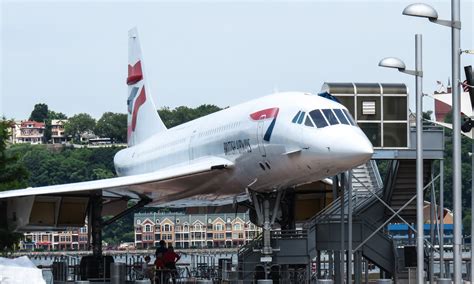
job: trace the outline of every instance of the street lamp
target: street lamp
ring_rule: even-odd
[[[452,95],[453,125],[453,189],[454,234],[453,249],[454,275],[454,283],[458,284],[462,282],[462,278],[461,231],[461,224],[462,220],[461,201],[462,196],[461,181],[461,135],[460,131],[461,125],[460,98],[460,57],[461,53],[460,44],[460,31],[461,27],[460,16],[460,0],[451,0],[451,20],[442,20],[438,19],[438,13],[433,7],[422,3],[412,4],[406,7],[403,11],[403,15],[428,18],[431,22],[445,26],[451,27],[452,34],[451,38],[452,50],[451,54],[452,58],[452,76],[453,80]]]
[[[394,68],[403,73],[415,76],[416,80],[416,132],[416,192],[417,196],[416,200],[417,240],[417,283],[424,283],[424,239],[423,216],[423,165],[422,132],[422,78],[423,74],[422,67],[422,34],[415,34],[415,70],[407,70],[404,62],[398,58],[390,57],[382,59],[379,63],[379,66],[383,67]]]

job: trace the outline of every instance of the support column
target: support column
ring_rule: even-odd
[[[434,284],[434,253],[435,251],[433,245],[434,247],[435,241],[435,230],[434,226],[435,222],[435,202],[435,190],[434,181],[431,185],[431,189],[430,208],[430,241],[431,241],[429,261],[429,280],[430,284]],[[434,162],[431,162],[431,181],[433,181],[434,177]]]
[[[357,284],[361,284],[362,272],[362,252],[360,251],[356,251],[354,254],[354,283]]]
[[[89,224],[91,232],[91,243],[93,256],[100,260],[102,256],[102,196],[101,192],[97,191],[92,194],[90,199],[89,208]]]
[[[340,213],[341,232],[340,238],[341,236],[340,251],[340,272],[339,270],[341,282],[342,281],[344,281],[345,277],[345,267],[344,269],[345,263],[345,229],[344,231],[345,223],[345,204],[344,196],[345,180],[342,174],[339,179],[341,184],[340,189],[340,208],[341,212]]]
[[[462,242],[462,197],[461,156],[461,101],[460,78],[460,28],[452,27],[452,34],[451,38],[452,48],[452,99],[453,127],[452,135],[453,145],[452,144],[453,152],[452,158],[453,162],[452,170],[453,212],[454,216],[453,249],[454,275],[454,283],[459,284],[463,282],[462,275],[462,252],[461,248]],[[451,0],[451,22],[460,22],[460,0]]]
[[[424,194],[423,176],[423,156],[422,131],[423,127],[422,122],[422,79],[420,76],[416,76],[416,189],[417,195],[416,202],[417,214],[416,219],[417,227],[416,225],[417,235],[417,283],[425,283],[424,270],[424,228],[423,212],[424,202],[423,198]],[[419,72],[422,71],[422,38],[421,34],[415,34],[415,58],[416,66],[415,70]]]
[[[334,260],[333,255],[334,257],[334,251],[327,251],[328,255],[328,278],[330,279],[334,279]]]
[[[440,278],[444,278],[445,277],[444,256],[444,159],[440,159],[440,188],[439,205],[440,215],[439,213],[440,219],[440,231],[439,237],[440,259]]]
[[[336,284],[342,284],[344,280],[343,276],[341,279],[341,271],[343,268],[343,266],[341,266],[341,255],[342,255],[340,251],[334,251],[334,279]]]
[[[348,191],[348,213],[347,217],[348,221],[348,234],[347,255],[347,273],[348,283],[352,283],[352,260],[353,256],[352,249],[352,193],[352,171],[347,171],[346,176],[345,185]]]

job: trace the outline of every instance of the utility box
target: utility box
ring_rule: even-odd
[[[408,89],[405,84],[391,83],[333,83],[325,82],[321,89],[321,93],[327,93],[337,98],[338,101],[346,107],[353,116],[359,126],[364,132],[372,143],[375,148],[403,149],[409,147]]]

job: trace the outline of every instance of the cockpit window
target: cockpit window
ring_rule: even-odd
[[[329,123],[332,125],[339,124],[339,123],[334,113],[331,109],[324,109],[322,110]]]
[[[307,117],[306,115],[305,125],[307,126],[314,127],[313,122],[312,123],[311,119],[309,115]]]
[[[356,124],[353,118],[349,112],[347,110],[343,109],[343,111],[347,118],[351,124],[351,125],[356,126]]]
[[[345,117],[341,109],[334,109],[334,111],[337,117],[341,123],[342,124],[350,125],[349,124],[349,123],[347,119]]]
[[[321,110],[314,110],[309,113],[309,114],[314,122],[318,128],[322,128],[328,126],[328,124],[327,122],[320,111]]]
[[[301,114],[301,111],[298,111],[298,112],[292,120],[292,123],[296,123],[300,114]]]
[[[299,118],[298,119],[297,123],[300,124],[302,123],[305,116],[305,112],[302,112]]]

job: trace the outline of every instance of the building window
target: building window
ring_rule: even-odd
[[[223,229],[223,228],[222,224],[218,223],[215,225],[215,230],[218,231],[222,231]]]
[[[234,223],[234,230],[241,230],[241,224],[240,223],[236,223],[235,225]]]
[[[141,224],[141,220],[139,219],[137,219],[136,222],[137,224]]]
[[[151,229],[151,225],[147,224],[146,226],[145,224],[145,232],[151,232],[152,230]]]

